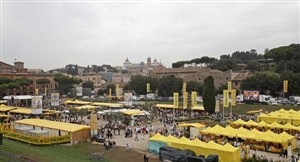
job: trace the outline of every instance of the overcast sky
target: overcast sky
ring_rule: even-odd
[[[122,66],[125,59],[129,58],[130,62],[145,62],[148,55],[153,59],[161,60],[162,64],[170,68],[175,61],[189,60],[206,56],[219,58],[220,54],[230,54],[236,51],[243,51],[255,49],[262,54],[265,48],[271,49],[276,47],[300,42],[299,23],[300,19],[299,2],[168,2],[117,2],[111,3],[103,2],[99,3],[93,2],[86,3],[54,2],[50,3],[30,2],[13,2],[9,1],[2,2],[2,61],[13,65],[14,60],[23,61],[26,68],[39,68],[46,70],[62,67],[68,64],[77,64],[83,66],[109,64],[116,66]]]

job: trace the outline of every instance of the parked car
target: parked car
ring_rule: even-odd
[[[276,98],[270,98],[268,102],[269,105],[278,105],[278,102]]]
[[[289,100],[285,99],[284,99],[280,101],[280,104],[283,105],[294,105],[295,103]]]
[[[297,103],[298,106],[300,106],[300,99]]]

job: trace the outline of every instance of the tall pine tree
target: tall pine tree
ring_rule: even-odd
[[[215,106],[216,102],[215,97],[215,93],[214,80],[212,76],[207,77],[204,81],[203,98],[203,104],[205,111],[207,111],[209,113],[214,113],[215,111]]]

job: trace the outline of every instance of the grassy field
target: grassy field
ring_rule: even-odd
[[[287,110],[292,109],[297,110],[295,111],[300,110],[300,106],[291,106],[273,105],[269,105],[251,104],[239,104],[235,106],[234,105],[232,109],[233,113],[240,114],[246,114],[246,112],[256,110],[262,109],[264,113],[265,111],[269,112],[278,110],[282,108]],[[225,113],[229,113],[230,112],[230,108],[224,108]],[[220,107],[220,111],[222,112],[222,104]]]
[[[104,158],[106,159],[101,162],[122,162],[126,159],[127,162],[134,162],[143,160],[143,154],[139,152],[133,151],[135,150],[126,151],[125,148],[120,147],[116,147],[108,150],[105,150],[104,146],[99,144],[94,144],[89,142],[85,142],[73,145],[67,144],[60,145],[40,146],[36,146],[8,139],[3,139],[3,145],[1,149],[7,152],[17,155],[23,156],[32,160],[47,162],[70,162],[77,161],[75,162],[97,161],[92,158],[90,154],[96,152],[104,152]],[[0,161],[19,161],[8,157],[4,157],[0,155]],[[156,159],[150,159],[150,161],[159,161]]]

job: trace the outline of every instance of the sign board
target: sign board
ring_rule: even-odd
[[[35,109],[42,109],[42,96],[32,96],[32,108]]]
[[[83,95],[82,92],[83,92],[83,88],[81,87],[76,87],[76,96],[78,96],[78,97]]]
[[[131,93],[125,93],[124,96],[125,106],[132,106],[133,102],[133,94]]]
[[[51,106],[59,106],[59,93],[51,93]]]
[[[32,110],[31,114],[38,115],[43,113],[42,110],[44,109],[32,109]]]
[[[245,90],[244,93],[244,101],[257,101],[258,103],[259,99],[259,91],[253,90]]]

